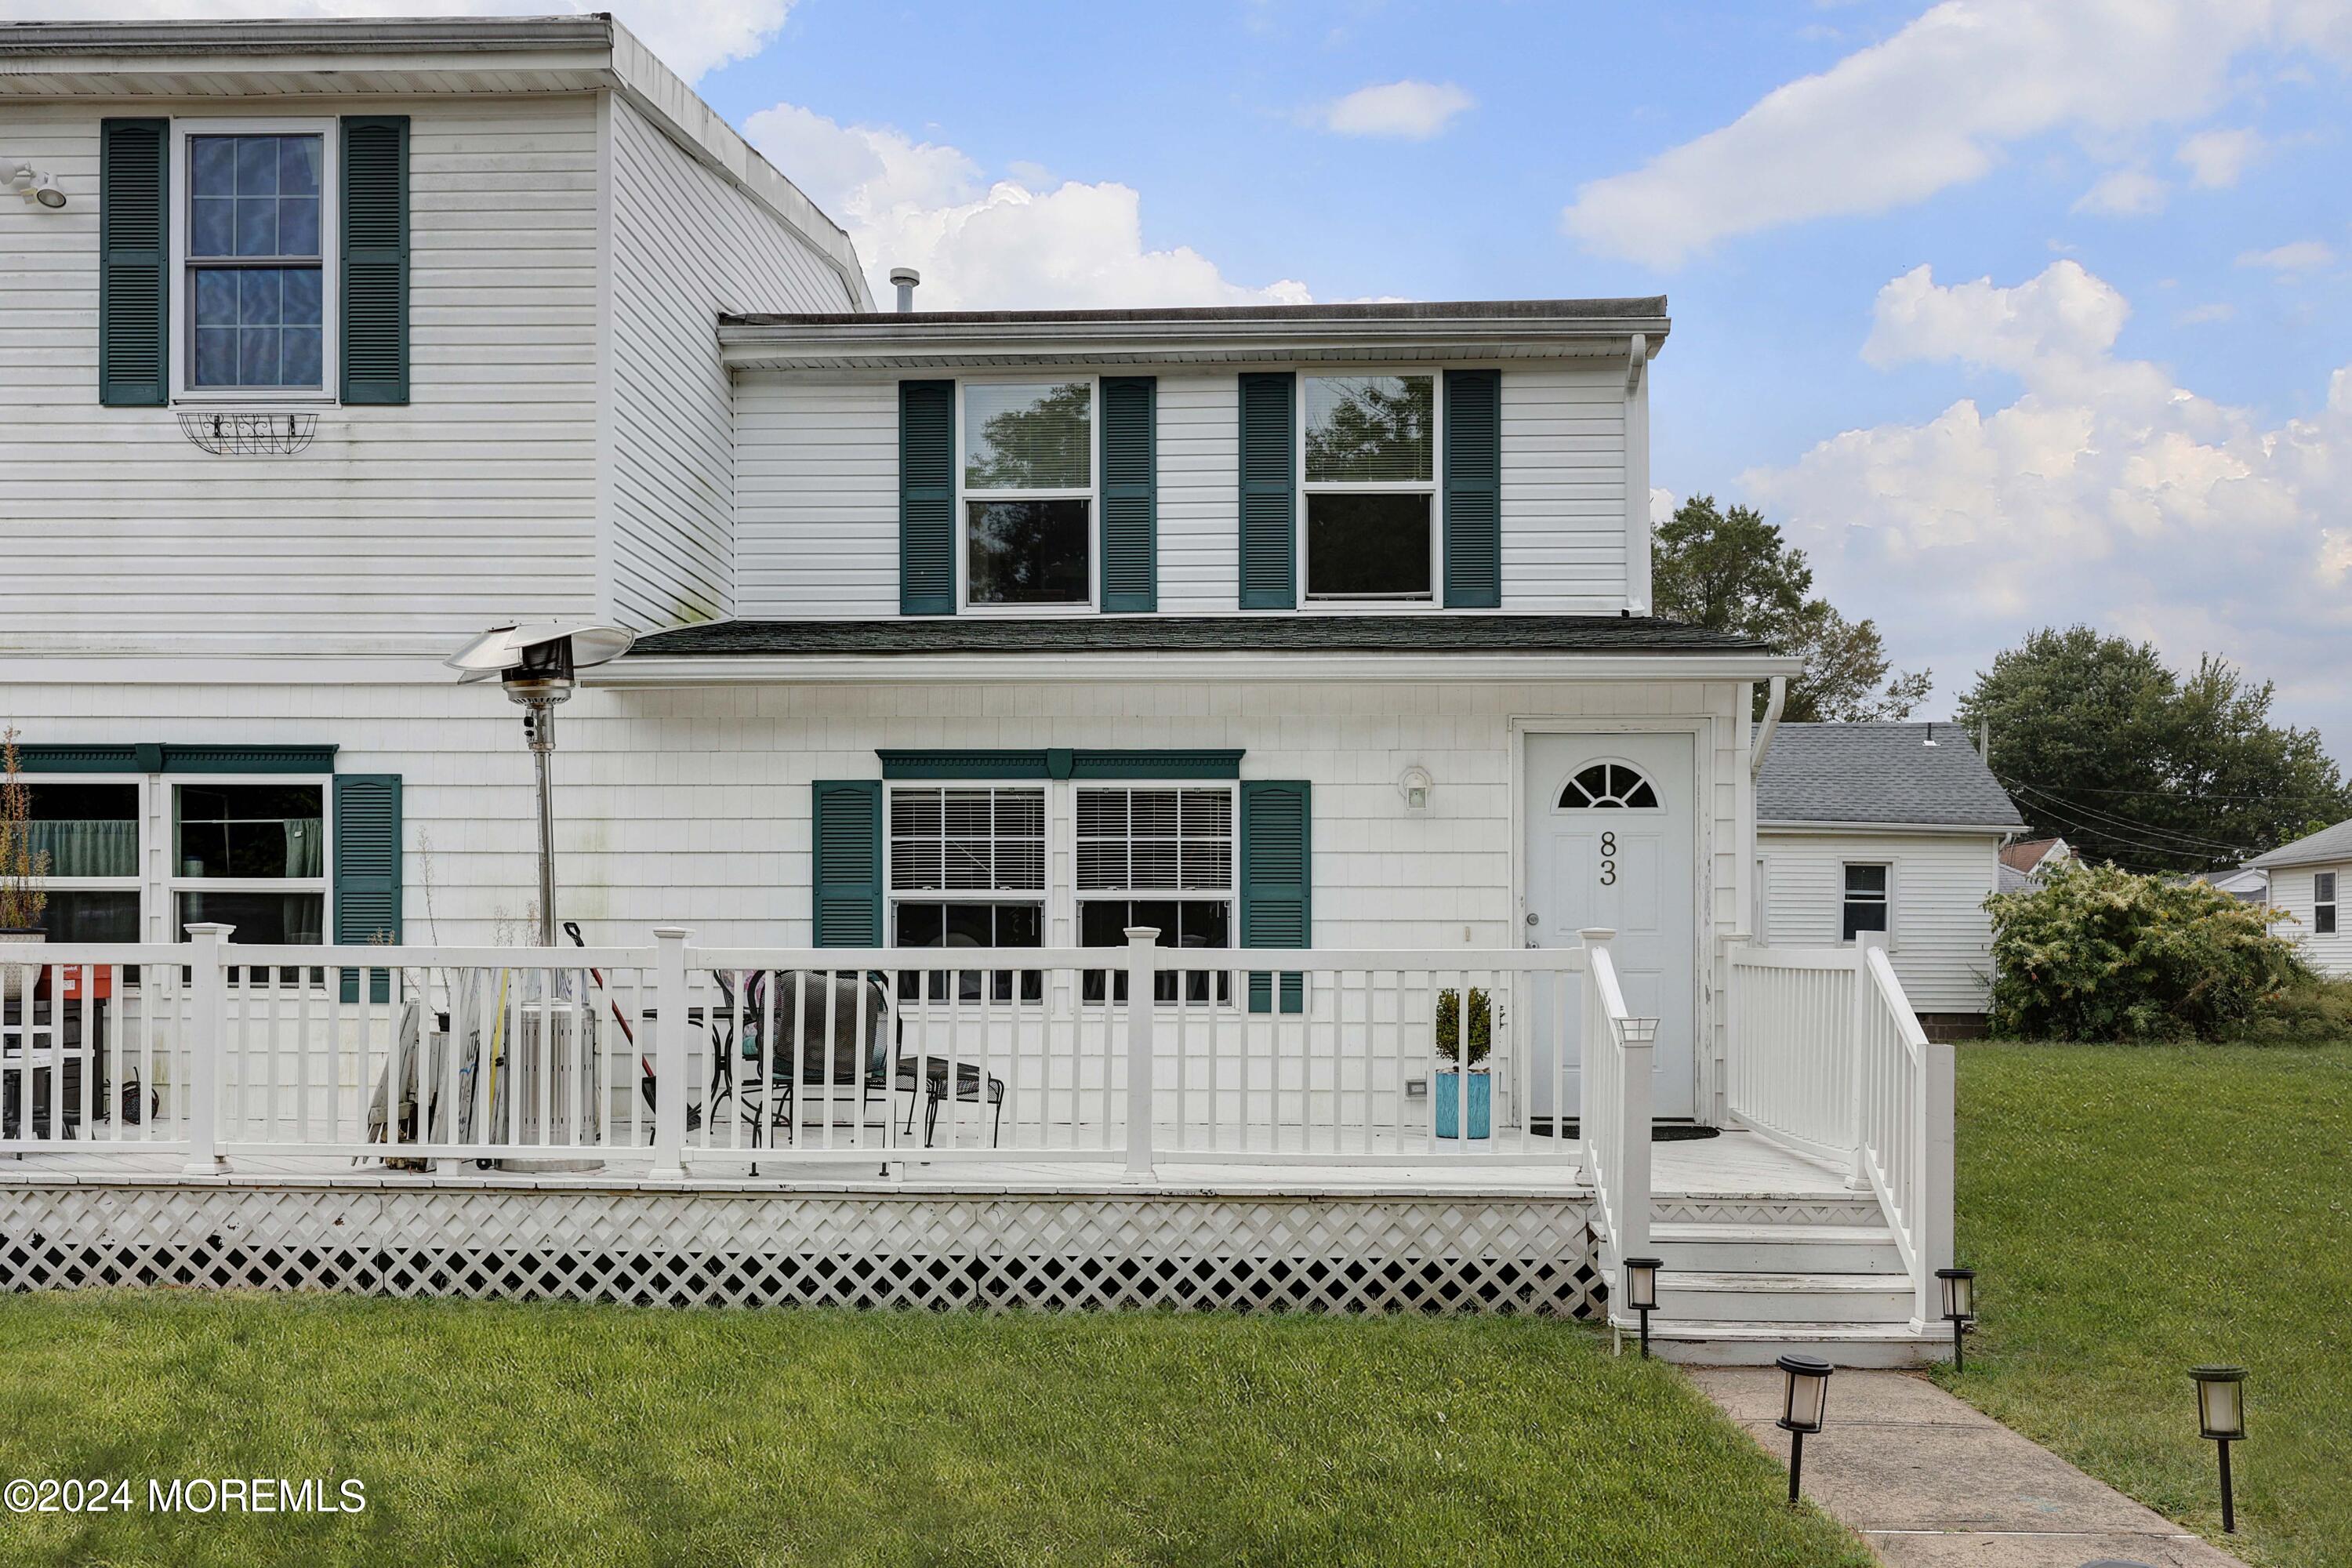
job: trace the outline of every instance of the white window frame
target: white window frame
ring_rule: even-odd
[[[149,874],[152,833],[149,775],[133,773],[91,773],[40,771],[24,773],[24,782],[34,789],[67,787],[131,785],[134,790],[134,810],[138,829],[137,871],[133,876],[110,878],[74,877],[43,874],[38,882],[45,891],[75,892],[131,892],[138,895],[138,937],[133,940],[144,942],[151,909]]]
[[[1443,368],[1425,364],[1387,365],[1302,365],[1296,370],[1297,402],[1294,447],[1296,604],[1302,609],[1328,613],[1392,613],[1443,609],[1444,592],[1442,503],[1440,495],[1445,417]],[[1431,478],[1426,481],[1307,481],[1306,468],[1307,437],[1306,384],[1310,379],[1423,376],[1432,382]],[[1312,494],[1366,494],[1422,493],[1429,498],[1430,592],[1424,596],[1315,596],[1308,592],[1310,574],[1308,513]]]
[[[331,945],[335,935],[334,879],[333,775],[271,773],[174,773],[158,775],[163,790],[160,826],[164,837],[165,866],[161,883],[168,941],[184,941],[177,900],[182,892],[277,893],[318,891],[321,898],[320,942]],[[321,797],[321,874],[316,878],[225,878],[186,877],[180,874],[180,790],[189,788],[254,786],[295,787],[316,784]],[[239,941],[233,931],[227,942],[236,946]]]
[[[1055,836],[1055,795],[1048,780],[909,779],[884,782],[883,815],[885,947],[898,950],[897,914],[900,903],[1035,904],[1039,911],[1039,950],[1052,946],[1052,885]],[[897,840],[891,826],[895,795],[901,791],[982,790],[992,791],[1034,791],[1042,796],[1041,879],[1038,890],[1013,889],[898,889],[896,883]],[[1043,1007],[1045,999],[1023,999],[1016,983],[1013,998],[975,1001],[969,1005],[994,1009]],[[892,1005],[915,1010],[960,1005],[958,997],[903,999],[893,995]],[[1051,996],[1051,974],[1044,982],[1045,996]],[[904,948],[905,952],[921,952],[934,950]]]
[[[1885,912],[1885,923],[1879,933],[1885,936],[1888,949],[1892,951],[1895,944],[1897,866],[1894,859],[1841,859],[1840,895],[1838,905],[1839,945],[1852,945],[1859,943],[1859,936],[1848,937],[1843,933],[1845,906],[1853,900],[1847,874],[1854,868],[1880,868],[1885,872],[1885,887],[1882,900]]]
[[[2343,934],[2340,915],[2340,877],[2335,870],[2314,871],[2313,935],[2332,936]],[[2331,929],[2323,932],[2319,928],[2319,912],[2324,907],[2328,912],[2328,923]],[[2319,896],[2323,878],[2327,881],[2327,897],[2324,899]]]
[[[1100,429],[1100,376],[1093,372],[1055,375],[1052,372],[959,378],[956,383],[952,458],[954,471],[954,577],[959,615],[1029,616],[1094,614],[1098,612],[1102,522]],[[1087,435],[1088,487],[1082,489],[966,489],[966,389],[975,385],[1038,385],[1085,383],[1089,388]],[[1085,600],[1058,604],[1013,604],[974,603],[971,597],[968,497],[989,500],[1085,500],[1087,504],[1087,550]]]
[[[1231,779],[1093,779],[1072,781],[1068,836],[1073,946],[1084,949],[1084,906],[1091,902],[1223,902],[1227,905],[1228,946],[1223,949],[1192,950],[1206,954],[1232,952],[1239,921],[1240,832],[1240,784]],[[1078,791],[1111,789],[1131,791],[1223,791],[1227,798],[1228,876],[1222,889],[1190,888],[1153,889],[1085,889],[1078,888]],[[1208,973],[1229,969],[1231,965],[1204,961],[1198,968]],[[1200,1007],[1228,1005],[1213,998],[1186,1005]],[[1088,950],[1116,953],[1117,947]],[[1171,1001],[1154,1005],[1172,1007],[1179,1004]],[[1171,948],[1162,951],[1175,954],[1184,950]],[[1105,967],[1116,970],[1117,964],[1107,961]]]
[[[170,382],[173,403],[208,406],[335,406],[340,401],[339,350],[340,211],[338,122],[332,116],[174,119],[171,121],[168,234],[169,243]],[[321,383],[320,387],[196,388],[193,385],[194,320],[188,288],[188,247],[193,196],[188,152],[190,139],[194,136],[319,134],[322,138],[320,189]]]

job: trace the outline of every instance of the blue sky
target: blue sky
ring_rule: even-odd
[[[852,232],[876,280],[896,261],[922,267],[924,305],[1189,304],[1227,300],[1668,294],[1675,330],[1654,379],[1656,501],[1704,491],[1759,504],[1809,550],[1840,607],[1879,619],[1900,665],[1934,669],[1938,716],[1994,652],[2033,626],[2080,620],[2155,641],[2178,663],[2217,651],[2281,686],[2280,710],[2352,757],[2352,181],[2347,181],[2352,0],[1789,0],[1777,5],[1328,4],[1199,0],[1181,5],[898,4],[828,0],[607,0],[616,13]],[[547,9],[547,0],[4,0],[0,16]]]

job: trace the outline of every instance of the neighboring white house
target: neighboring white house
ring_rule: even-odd
[[[1990,1000],[1990,924],[1983,902],[1997,889],[2000,848],[2024,822],[1960,726],[1946,723],[1783,723],[1772,733],[1757,775],[1759,827],[1755,934],[1767,944],[1814,945],[1853,942],[1859,931],[1885,931],[1891,961],[1922,1021],[1933,1029],[1965,1030],[1979,1024]]]
[[[2259,866],[2246,865],[2224,870],[2191,874],[2187,879],[2204,883],[2226,893],[2244,903],[2267,905],[2270,901],[2271,877],[2267,870]]]
[[[2333,976],[2352,976],[2352,929],[2346,926],[2339,900],[2352,889],[2352,820],[2347,820],[2249,860],[2248,867],[2269,872],[2269,902],[2290,919],[2278,929],[2297,941],[2306,960],[2322,973]]]

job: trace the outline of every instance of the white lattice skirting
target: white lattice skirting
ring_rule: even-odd
[[[1589,1316],[1601,1306],[1586,1202],[1506,1196],[1159,1196],[1126,1194],[948,1195],[883,1193],[764,1194],[102,1184],[0,1187],[0,1289],[16,1291],[114,1284],[313,1289],[378,1295],[698,1305],[1006,1309],[1171,1308],[1352,1312],[1501,1311]]]

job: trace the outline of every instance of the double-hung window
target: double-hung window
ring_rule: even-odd
[[[172,239],[175,264],[173,321],[184,324],[174,346],[174,391],[196,398],[331,395],[326,368],[332,363],[334,225],[331,122],[302,121],[176,122]]]
[[[323,783],[211,783],[173,785],[173,854],[170,884],[174,910],[173,936],[184,941],[187,923],[221,922],[235,926],[234,942],[267,944],[315,944],[325,940],[328,885]]]
[[[1307,598],[1329,603],[1434,600],[1438,577],[1434,468],[1438,421],[1437,378],[1432,374],[1307,375],[1302,378],[1302,476]]]
[[[2333,935],[2338,932],[2338,873],[2331,870],[2315,873],[2314,892],[2315,896],[2313,931],[2316,935]]]
[[[1126,929],[1137,926],[1155,928],[1160,948],[1221,950],[1231,946],[1234,891],[1235,791],[1230,786],[1078,787],[1075,798],[1076,874],[1081,946],[1108,948],[1127,946]],[[1181,979],[1184,1001],[1230,1001],[1230,974],[1223,970],[1159,973],[1155,987],[1157,1002],[1177,1002]],[[1127,976],[1114,972],[1088,971],[1084,979],[1084,1000],[1098,1003],[1108,994],[1124,1002]]]
[[[1842,940],[1853,942],[1862,931],[1890,931],[1890,868],[1885,864],[1849,863],[1844,866]]]
[[[65,942],[136,942],[142,936],[141,784],[136,781],[110,782],[62,779],[29,785],[28,847],[46,873],[40,880],[47,897],[39,925],[50,941]]]
[[[1094,513],[1094,381],[1083,379],[1055,382],[969,382],[961,384],[963,577],[965,604],[976,607],[1086,606],[1092,602]]]
[[[908,948],[1032,948],[1043,945],[1046,865],[1045,790],[1041,787],[893,785],[888,797],[888,882],[893,943]],[[1044,995],[1041,972],[997,971],[989,977],[992,999],[1037,1001]],[[900,995],[907,1000],[949,1001],[945,971],[927,975],[901,974]],[[982,974],[975,971],[960,974],[955,991],[961,1001],[981,1000]]]

